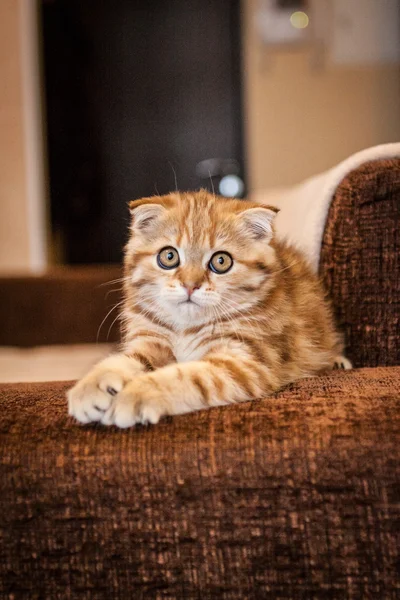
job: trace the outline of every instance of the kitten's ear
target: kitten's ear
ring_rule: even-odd
[[[244,208],[239,214],[237,218],[239,219],[241,229],[243,230],[254,239],[268,242],[272,237],[274,232],[273,227],[273,222],[280,209],[266,205],[253,206],[250,208]]]
[[[141,232],[148,231],[162,215],[166,213],[166,208],[161,204],[158,197],[149,197],[129,202],[129,207],[132,217],[132,223],[131,225],[133,229]]]

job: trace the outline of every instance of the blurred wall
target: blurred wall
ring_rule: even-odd
[[[331,167],[354,152],[376,144],[400,140],[400,69],[396,66],[351,68],[327,64],[319,70],[311,67],[310,50],[281,51],[270,54],[262,47],[254,25],[254,19],[257,0],[243,0],[244,21],[245,135],[247,142],[247,164],[250,190],[289,185]]]
[[[0,0],[0,272],[31,271],[40,271],[47,266],[47,213],[45,174],[45,161],[42,126],[41,86],[39,52],[38,9],[38,0]]]
[[[245,132],[247,149],[247,162],[250,190],[289,185],[330,167],[357,150],[380,143],[400,140],[400,75],[398,66],[351,68],[327,64],[319,70],[310,67],[310,52],[306,50],[268,54],[261,44],[254,26],[256,0],[243,0]],[[37,270],[46,265],[45,231],[46,225],[45,186],[43,182],[43,147],[41,143],[39,68],[37,58],[36,0],[0,0],[0,271]]]
[[[0,270],[24,269],[28,267],[30,250],[28,224],[28,205],[26,201],[26,159],[25,155],[23,91],[22,86],[21,63],[20,26],[20,0],[0,0],[0,187]]]

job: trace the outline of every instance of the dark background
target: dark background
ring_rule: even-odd
[[[217,187],[221,176],[231,170],[244,180],[241,107],[240,0],[43,0],[41,7],[46,95],[52,229],[62,235],[66,263],[120,262],[126,237],[128,218],[127,204],[130,199],[171,191],[177,186],[180,190]],[[205,166],[200,175],[198,165],[202,160],[223,159]]]

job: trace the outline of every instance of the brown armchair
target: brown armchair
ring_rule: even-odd
[[[323,377],[300,381],[274,396],[257,401],[166,419],[156,426],[121,431],[96,425],[80,426],[67,416],[65,392],[70,383],[0,385],[0,598],[174,599],[315,598],[399,598],[400,449],[400,332],[399,240],[400,159],[371,162],[350,173],[338,188],[329,213],[322,246],[320,269],[347,337],[349,356],[359,370],[334,372]]]

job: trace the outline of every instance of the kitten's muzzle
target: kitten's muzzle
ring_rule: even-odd
[[[199,289],[199,286],[194,285],[196,284],[186,283],[181,283],[181,284],[185,289],[188,295],[188,301],[190,301],[191,297],[195,290]]]

